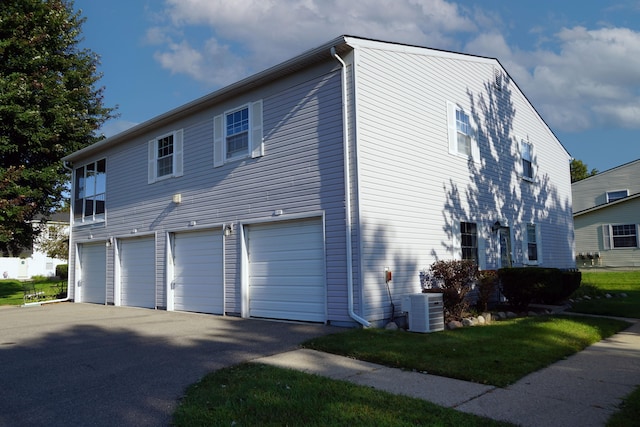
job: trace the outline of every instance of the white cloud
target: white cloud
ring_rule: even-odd
[[[529,34],[535,34],[543,47],[526,50],[516,46],[505,37],[500,17],[491,11],[478,9],[470,10],[446,0],[377,0],[361,1],[315,0],[248,0],[232,2],[225,0],[166,0],[162,21],[147,32],[147,41],[158,46],[155,57],[162,66],[174,74],[184,74],[212,88],[231,83],[343,34],[347,34],[460,51],[498,58],[554,129],[569,131],[579,131],[602,125],[639,128],[640,95],[640,33],[626,28],[608,28],[590,29],[582,27],[565,28],[555,34],[546,34],[533,24]]]

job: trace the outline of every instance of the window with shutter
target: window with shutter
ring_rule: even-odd
[[[214,167],[218,167],[223,165],[227,162],[248,157],[256,158],[264,155],[263,133],[262,126],[263,126],[262,101],[260,100],[229,111],[214,117]]]
[[[180,176],[183,174],[183,130],[182,129],[158,137],[148,142],[148,183],[152,183],[162,179]]]

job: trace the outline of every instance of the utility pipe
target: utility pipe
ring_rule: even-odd
[[[353,290],[354,292],[353,279],[352,242],[351,209],[351,197],[350,180],[351,176],[350,167],[350,142],[348,115],[347,94],[347,67],[345,63],[337,53],[335,47],[331,47],[331,55],[341,64],[342,70],[342,99],[344,154],[345,201],[346,249],[348,300],[348,311],[351,318],[365,327],[369,327],[371,323],[354,312]]]

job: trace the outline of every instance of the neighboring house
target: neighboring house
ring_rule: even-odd
[[[72,154],[65,159],[74,168],[74,216],[70,262],[70,297],[76,301],[265,318],[325,322],[337,325],[381,324],[392,316],[392,301],[398,313],[403,295],[420,292],[420,272],[438,259],[473,259],[485,270],[514,264],[574,268],[569,155],[497,59],[343,36],[301,55]]]
[[[40,276],[51,277],[55,276],[56,265],[68,263],[63,259],[49,257],[45,251],[41,249],[37,243],[34,243],[33,247],[23,250],[19,256],[15,257],[0,257],[0,278],[6,278],[24,280],[29,279],[34,276]],[[40,220],[33,221],[33,227],[45,226],[39,239],[48,239],[48,227],[53,227],[67,229],[69,225],[69,213],[56,213],[51,216],[48,221],[41,225]]]
[[[577,267],[640,267],[640,159],[639,159],[602,172],[572,184]]]

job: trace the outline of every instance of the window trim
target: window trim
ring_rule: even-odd
[[[531,222],[529,223],[523,224],[522,233],[522,240],[523,260],[525,265],[541,265],[543,260],[542,255],[541,232],[540,224]],[[529,244],[532,244],[529,240],[529,230],[530,226],[534,228],[536,251],[536,258],[538,259],[532,260],[529,257]]]
[[[218,167],[222,166],[226,163],[248,158],[256,158],[264,156],[263,123],[263,100],[253,101],[227,110],[220,114],[214,117],[213,125],[214,147],[214,167]],[[226,122],[228,115],[245,109],[248,111],[248,127],[247,134],[248,140],[246,152],[237,153],[227,158],[227,129]]]
[[[447,117],[448,137],[449,153],[456,156],[467,159],[472,160],[476,163],[480,163],[480,154],[478,140],[478,128],[471,114],[459,105],[455,103],[447,101]],[[455,113],[460,112],[467,116],[469,120],[470,132],[470,154],[468,155],[459,151],[458,142],[457,118]]]
[[[158,136],[148,142],[148,184],[150,184],[167,179],[178,177],[183,175],[183,129],[178,129]],[[158,176],[158,169],[157,165],[158,159],[158,143],[163,139],[169,136],[172,136],[173,140],[172,165],[172,173],[160,176]]]
[[[606,191],[606,194],[605,192],[607,203],[609,203],[623,199],[629,196],[629,190],[627,189],[621,189],[619,190]],[[610,194],[615,193],[620,193],[624,192],[626,194],[622,197],[613,198],[613,200],[610,198]]]
[[[107,159],[105,157],[83,164],[82,166],[74,167],[73,176],[73,224],[102,223],[106,221],[107,211],[106,207],[107,181]],[[98,172],[98,165],[100,162],[104,162],[104,191],[100,193],[96,192],[98,183],[97,174],[94,182],[94,192],[90,195],[93,197],[94,205],[93,212],[90,216],[86,216],[85,212],[87,197],[86,181],[87,179],[87,167],[90,165],[95,165],[95,171]],[[84,187],[83,196],[78,199],[78,176],[77,174],[79,169],[83,170]],[[96,196],[103,196],[103,212],[96,214]],[[76,216],[76,212],[79,201],[82,206],[82,212],[80,216]]]
[[[517,137],[518,144],[519,160],[519,173],[521,178],[526,181],[533,182],[535,181],[536,173],[536,167],[534,149],[534,145],[529,141],[528,137],[526,138]],[[531,176],[525,175],[524,161],[526,160],[529,162],[531,171]],[[529,148],[529,159],[525,159],[524,152],[523,148],[526,144]]]
[[[636,249],[640,248],[640,224],[627,223],[621,224],[603,224],[602,228],[603,234],[603,250],[623,250]],[[613,229],[614,226],[633,226],[635,231],[636,246],[615,246],[615,242],[614,238]]]

